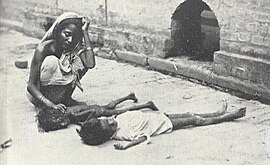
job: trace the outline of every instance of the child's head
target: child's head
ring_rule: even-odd
[[[39,111],[37,115],[37,119],[39,128],[45,131],[46,132],[54,130],[63,129],[61,128],[66,128],[70,123],[70,121],[68,117],[64,113],[59,110],[49,109],[44,109],[40,111]]]
[[[88,121],[83,124],[80,131],[78,131],[79,134],[82,139],[83,142],[90,145],[98,145],[103,143],[107,141],[114,135],[117,130],[117,122],[111,117],[107,118],[103,118],[97,119],[95,118]]]

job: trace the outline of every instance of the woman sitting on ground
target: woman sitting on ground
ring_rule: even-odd
[[[111,139],[129,141],[131,142],[126,143],[118,143],[114,145],[115,149],[123,150],[143,142],[149,142],[150,136],[160,135],[159,134],[171,132],[171,131],[183,128],[186,126],[202,126],[206,125],[215,124],[227,121],[231,121],[245,116],[246,108],[241,108],[229,113],[226,112],[227,107],[227,103],[224,103],[222,110],[213,113],[203,114],[194,114],[190,113],[178,114],[170,114],[154,113],[135,111],[126,112],[115,117],[112,117],[93,119],[88,120],[82,125],[81,130],[77,130],[84,143],[91,145],[98,145],[103,143]]]
[[[87,17],[83,17],[71,12],[68,12],[63,14],[58,18],[47,32],[36,49],[31,63],[30,74],[27,90],[29,92],[27,95],[31,103],[32,103],[36,106],[60,110],[65,113],[66,109],[66,106],[78,105],[80,103],[70,98],[76,86],[80,89],[83,90],[79,81],[89,69],[95,68],[95,58],[90,43],[88,31],[89,25],[89,21]]]

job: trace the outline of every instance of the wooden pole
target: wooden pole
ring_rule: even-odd
[[[56,9],[58,10],[58,0],[55,0]]]
[[[107,27],[108,23],[108,11],[107,4],[107,0],[105,0],[105,22],[106,20],[105,24]]]

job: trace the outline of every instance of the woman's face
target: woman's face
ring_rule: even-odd
[[[68,51],[72,50],[77,44],[80,40],[81,39],[81,35],[78,28],[73,24],[68,24],[61,30],[57,38],[57,43],[64,49],[62,50]]]

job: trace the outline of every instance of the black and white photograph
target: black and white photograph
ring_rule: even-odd
[[[0,165],[80,165],[85,164],[100,165],[270,165],[270,0],[91,0],[0,0]]]

